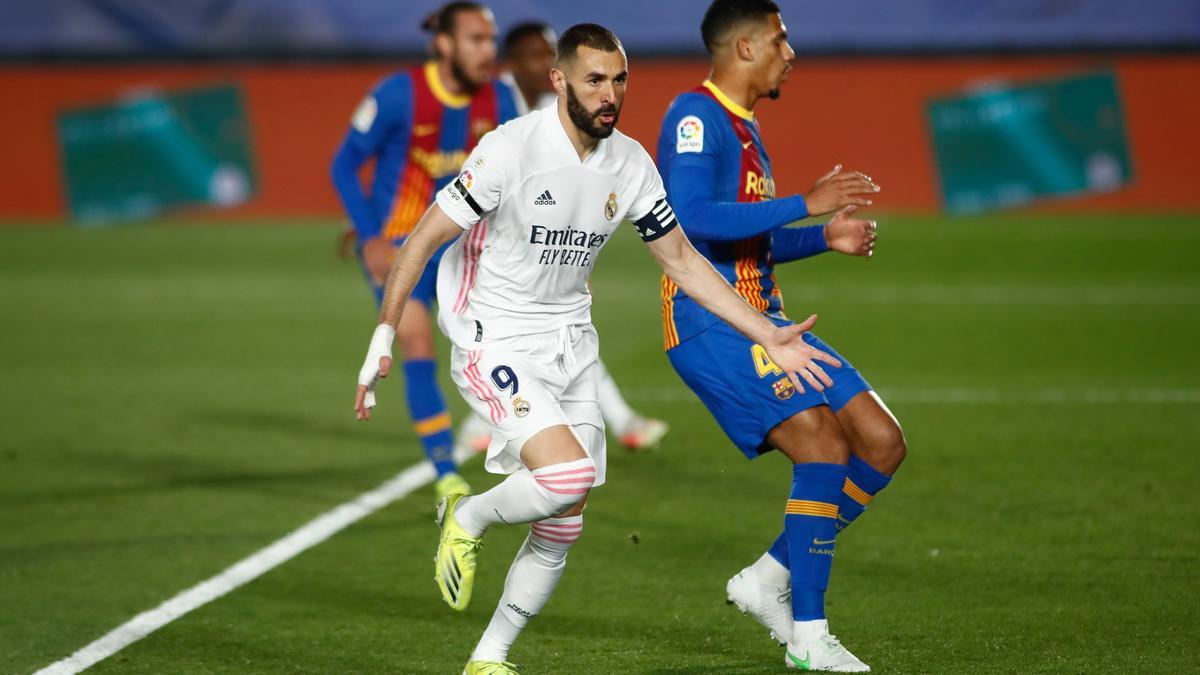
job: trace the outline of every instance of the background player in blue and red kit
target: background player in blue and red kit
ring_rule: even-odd
[[[870,670],[829,634],[823,605],[837,533],[860,515],[873,496],[885,487],[907,453],[899,424],[859,373],[829,346],[808,332],[805,341],[842,361],[841,368],[829,369],[824,382],[808,377],[809,386],[800,392],[762,350],[676,289],[665,277],[662,290],[666,348],[671,364],[712,413],[729,437],[750,458],[777,448],[793,461],[793,482],[784,517],[784,531],[758,561],[729,580],[729,600],[767,626],[778,641],[788,643],[785,661],[790,668],[855,672]],[[875,223],[851,217],[858,205],[869,205],[878,187],[867,176],[838,168],[818,181],[810,194],[776,199],[770,163],[752,109],[761,98],[776,98],[794,58],[778,6],[769,0],[715,0],[706,13],[701,31],[714,66],[709,81],[673,101],[662,123],[657,158],[670,200],[688,237],[750,304],[781,325],[788,324],[773,266],[831,250],[870,257],[875,243]],[[828,225],[797,228],[784,227],[807,216],[838,211]],[[801,324],[809,329],[815,316]]]
[[[357,235],[356,251],[378,304],[395,253],[439,190],[458,175],[468,154],[484,134],[517,115],[511,88],[492,79],[496,58],[496,25],[490,9],[473,2],[452,2],[433,15],[424,27],[433,32],[433,59],[422,66],[386,77],[363,101],[353,115],[351,127],[335,157],[332,168],[333,179]],[[436,297],[436,274],[443,247],[428,266],[403,313],[397,336],[405,361],[406,394],[412,418],[425,452],[438,471],[437,496],[469,490],[455,468],[450,414],[437,381],[431,307]],[[357,170],[372,157],[376,161],[369,192],[364,194]]]

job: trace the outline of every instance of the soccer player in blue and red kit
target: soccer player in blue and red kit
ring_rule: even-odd
[[[378,305],[394,255],[439,190],[456,177],[469,153],[484,134],[517,115],[511,88],[492,79],[496,58],[496,25],[490,9],[475,2],[452,2],[433,15],[425,27],[433,32],[434,59],[420,67],[388,76],[365,98],[353,114],[351,127],[336,155],[332,167],[333,180],[356,233],[358,256]],[[451,419],[437,380],[431,307],[436,297],[436,272],[442,251],[438,251],[425,271],[403,313],[397,335],[403,355],[408,408],[426,454],[437,469],[437,497],[470,490],[454,464]],[[358,175],[359,168],[373,157],[375,164],[369,194],[364,194]]]
[[[805,378],[809,385],[801,391],[757,346],[689,298],[664,277],[662,290],[666,348],[671,364],[712,413],[732,441],[750,459],[776,448],[793,462],[793,483],[785,511],[783,532],[756,562],[736,575],[727,584],[729,601],[753,616],[787,646],[785,662],[789,668],[862,673],[870,668],[842,646],[829,631],[823,605],[838,532],[851,523],[889,482],[907,452],[903,434],[893,415],[850,363],[810,332],[803,336],[809,344],[837,358],[843,365]],[[688,237],[749,303],[779,325],[788,325],[773,266],[830,250],[870,257],[876,238],[874,222],[856,219],[851,215],[880,189],[866,176],[836,167],[807,194],[776,199],[770,163],[752,109],[761,98],[776,98],[794,59],[778,6],[770,0],[714,0],[700,28],[714,68],[707,82],[673,101],[661,126],[657,159],[669,198]],[[806,217],[837,211],[828,224],[808,227],[785,227]],[[816,318],[811,316],[801,325],[807,330]]]

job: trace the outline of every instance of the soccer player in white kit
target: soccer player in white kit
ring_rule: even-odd
[[[799,325],[777,327],[748,305],[691,245],[677,223],[652,159],[637,142],[615,131],[628,79],[626,55],[616,35],[599,25],[582,23],[567,30],[559,40],[553,80],[559,103],[504,124],[481,138],[457,179],[441,191],[401,248],[389,276],[380,319],[359,377],[355,406],[358,420],[369,419],[376,383],[392,368],[391,346],[400,314],[427,261],[442,243],[460,237],[445,254],[438,272],[439,324],[450,340],[452,376],[466,402],[492,426],[485,468],[508,476],[492,489],[474,496],[450,495],[439,507],[440,540],[434,574],[445,601],[459,611],[469,604],[482,534],[492,525],[530,523],[530,533],[512,563],[499,605],[463,673],[516,673],[507,660],[508,650],[529,619],[541,611],[562,574],[570,545],[581,535],[586,495],[605,480],[605,434],[596,393],[597,334],[591,324],[588,278],[600,250],[622,221],[630,220],[666,274],[693,299],[762,346],[802,391],[801,379],[819,391],[832,382],[817,361],[839,367],[838,360],[810,346],[800,337],[815,324],[815,315]]]
[[[537,21],[530,21],[519,24],[508,31],[504,39],[504,50],[507,67],[496,79],[511,86],[518,117],[533,111],[556,105],[557,95],[553,88],[549,73],[554,67],[557,37],[549,24]],[[647,450],[658,445],[669,429],[667,422],[639,414],[626,401],[602,359],[597,359],[598,398],[605,423],[609,430],[629,450],[635,452]],[[470,421],[479,421],[479,416],[471,416]]]

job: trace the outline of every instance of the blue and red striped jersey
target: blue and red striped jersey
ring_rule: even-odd
[[[436,192],[457,176],[469,153],[484,133],[517,116],[511,88],[495,79],[468,96],[451,94],[439,80],[436,63],[431,63],[386,77],[356,109],[351,126],[333,162],[333,180],[361,241],[381,234],[393,239],[407,236],[431,202]],[[370,158],[376,159],[369,194],[364,195],[356,172]]]
[[[746,208],[776,198],[770,160],[761,140],[758,125],[751,112],[736,104],[709,81],[673,100],[662,123],[657,151],[657,162],[670,201],[686,234],[697,249],[751,306],[766,314],[783,318],[783,298],[775,279],[772,252],[772,230],[808,215],[802,196]],[[721,320],[697,304],[664,275],[662,286],[665,349],[670,349]]]

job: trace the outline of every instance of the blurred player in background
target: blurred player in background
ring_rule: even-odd
[[[585,24],[569,28],[560,40],[554,76],[559,102],[502,126],[482,139],[453,183],[441,191],[401,250],[389,279],[379,322],[360,373],[355,403],[358,420],[369,419],[376,384],[391,368],[390,346],[407,301],[430,257],[444,242],[458,238],[442,260],[439,284],[439,323],[452,342],[452,373],[466,402],[491,421],[492,437],[486,467],[509,475],[495,487],[476,496],[450,495],[439,510],[441,537],[434,572],[445,601],[457,610],[466,609],[471,596],[477,556],[485,530],[494,525],[530,523],[530,531],[511,566],[497,610],[464,670],[468,675],[517,673],[507,660],[509,649],[530,618],[541,611],[561,577],[571,545],[582,533],[584,504],[590,489],[605,482],[606,443],[596,390],[598,338],[590,320],[591,295],[587,283],[600,250],[624,220],[630,220],[667,275],[701,304],[763,345],[769,355],[799,383],[798,373],[818,387],[817,376],[829,380],[816,361],[838,362],[803,342],[801,326],[777,327],[747,304],[693,248],[678,227],[653,162],[637,142],[615,131],[624,98],[628,72],[624,51],[615,35],[599,25]],[[602,662],[589,672],[606,672]]]
[[[420,67],[386,77],[361,103],[353,114],[351,126],[332,164],[332,178],[357,235],[356,251],[377,303],[382,302],[383,286],[395,254],[437,192],[455,177],[470,151],[485,133],[517,115],[510,88],[493,80],[496,57],[496,24],[489,8],[474,2],[452,2],[431,16],[424,27],[433,33],[433,59]],[[412,420],[425,452],[437,471],[437,497],[470,491],[454,463],[451,418],[437,380],[431,308],[435,298],[437,265],[444,249],[437,251],[413,292],[396,332],[404,360],[407,400]],[[358,176],[359,168],[370,159],[376,160],[370,191],[365,195]]]
[[[514,27],[507,33],[503,42],[506,68],[498,78],[512,87],[519,116],[556,104],[557,96],[551,82],[550,72],[554,64],[557,37],[550,25],[540,22],[525,22]],[[657,445],[670,428],[664,421],[643,416],[635,412],[625,400],[603,361],[598,361],[600,403],[606,425],[627,449],[636,451],[649,449]]]
[[[555,104],[557,97],[551,84],[550,73],[554,63],[556,36],[550,25],[540,22],[524,22],[510,29],[503,40],[506,69],[498,77],[513,89],[519,116]]]
[[[793,483],[784,518],[784,531],[759,560],[733,577],[727,585],[728,600],[758,620],[786,647],[785,664],[790,668],[859,673],[870,669],[830,635],[823,608],[837,533],[861,514],[874,495],[885,488],[907,452],[899,424],[860,374],[844,358],[810,332],[803,335],[808,344],[839,359],[844,365],[831,373],[833,386],[800,390],[757,344],[739,334],[663,277],[665,343],[670,362],[748,459],[777,448],[793,462]],[[819,180],[810,194],[775,199],[775,184],[753,109],[762,98],[776,99],[794,58],[777,4],[769,0],[715,0],[704,17],[701,34],[712,57],[711,79],[672,102],[660,129],[658,160],[667,193],[689,238],[751,305],[780,326],[793,325],[784,315],[782,297],[774,276],[774,265],[833,250],[849,255],[870,257],[876,240],[875,223],[852,218],[856,207],[873,203],[868,197],[879,189],[867,176],[837,168]],[[837,212],[828,225],[798,228],[784,227],[807,216]]]

